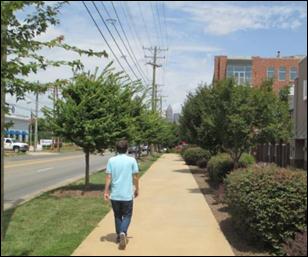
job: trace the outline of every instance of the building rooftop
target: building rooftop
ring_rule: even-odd
[[[275,56],[269,57],[253,56],[226,56],[228,60],[252,60],[252,58],[256,58],[269,59],[303,59],[307,56],[303,55],[293,55],[291,56],[281,56],[279,57]]]
[[[7,114],[6,113],[5,118],[15,119],[19,120],[23,120],[28,121],[30,118],[26,116],[20,115],[15,115]]]

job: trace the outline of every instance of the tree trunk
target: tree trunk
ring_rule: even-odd
[[[238,153],[240,154],[235,154],[234,157],[233,162],[234,160],[234,169],[238,169],[239,167],[239,161],[242,155],[242,152]]]
[[[5,115],[5,85],[1,77],[1,242],[3,241],[4,237],[4,207],[4,135]],[[8,39],[6,37],[4,40],[4,36],[6,32],[7,26],[1,24],[1,64],[5,63],[7,59],[7,48],[4,42]],[[2,66],[1,69],[2,71]]]
[[[137,159],[140,159],[141,155],[141,150],[140,143],[137,148],[138,149],[137,154]]]
[[[151,144],[150,147],[150,152],[153,157],[154,154],[154,150],[155,152],[154,145],[155,144]]]
[[[239,166],[239,162],[237,158],[235,159],[234,160],[234,171],[236,168],[237,170]]]
[[[85,168],[85,187],[86,189],[89,185],[89,155],[90,155],[89,151],[86,151],[85,154],[85,165],[86,163]]]

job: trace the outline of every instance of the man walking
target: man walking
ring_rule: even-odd
[[[115,219],[115,225],[117,236],[117,243],[119,243],[119,248],[125,250],[127,243],[127,233],[130,222],[132,217],[133,207],[133,198],[138,196],[139,192],[139,183],[138,174],[139,170],[135,158],[131,157],[126,154],[128,148],[128,144],[127,140],[121,140],[116,143],[116,148],[118,155],[110,158],[107,164],[106,175],[106,182],[105,187],[104,198],[106,201],[110,199],[111,201]],[[135,191],[134,193],[133,186],[135,186]]]

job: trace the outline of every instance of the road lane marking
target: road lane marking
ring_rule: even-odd
[[[13,164],[8,164],[3,167],[5,168],[9,168],[18,167],[27,166],[35,164],[39,164],[51,162],[65,160],[75,159],[83,157],[83,155],[77,155],[79,156],[74,156],[58,158],[50,159],[46,160],[28,161],[19,161],[23,163]]]
[[[46,172],[46,171],[54,169],[54,167],[47,167],[49,168],[45,168],[37,170],[37,174],[38,173]]]

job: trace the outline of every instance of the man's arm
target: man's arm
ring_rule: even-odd
[[[109,192],[111,181],[111,174],[106,174],[105,184],[105,188],[104,197],[105,201],[108,201],[110,196],[110,190]]]
[[[133,183],[135,187],[135,196],[136,198],[139,194],[139,177],[138,173],[135,173],[133,176]]]

